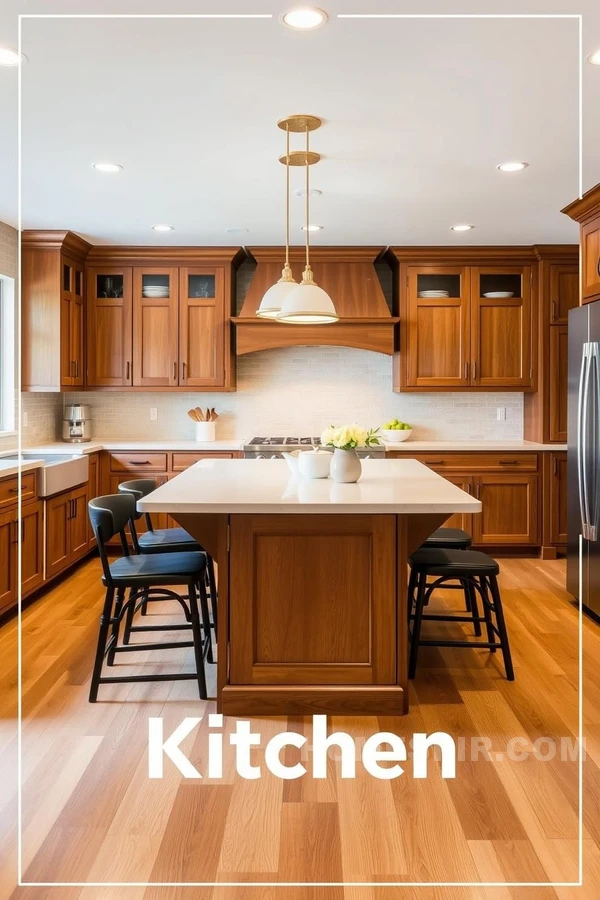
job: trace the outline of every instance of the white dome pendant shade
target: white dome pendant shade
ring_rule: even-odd
[[[336,312],[334,304],[327,292],[315,283],[310,262],[310,233],[309,229],[310,217],[310,165],[320,160],[319,154],[311,154],[309,144],[310,122],[305,122],[306,138],[306,150],[304,156],[306,178],[305,187],[305,201],[306,221],[305,226],[306,244],[306,261],[301,283],[290,290],[284,298],[280,309],[276,316],[277,321],[293,324],[324,324],[336,322],[339,318]],[[320,120],[316,119],[318,123],[317,127],[321,126]]]
[[[273,285],[266,291],[256,312],[257,317],[269,319],[275,319],[288,295],[298,286],[297,282],[293,279],[292,271],[287,261],[282,271],[282,276],[278,282]]]
[[[276,316],[278,321],[295,324],[324,324],[338,321],[338,317],[332,300],[325,290],[318,286],[314,281],[311,267],[308,264],[303,273],[302,282],[287,293]]]

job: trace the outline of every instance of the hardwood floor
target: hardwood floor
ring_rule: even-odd
[[[600,628],[584,619],[585,717],[586,740],[584,833],[585,879],[584,887],[277,887],[277,882],[577,881],[578,765],[576,758],[540,760],[530,754],[538,738],[572,739],[578,724],[578,615],[563,587],[564,561],[503,559],[501,584],[516,673],[515,683],[504,680],[500,655],[481,650],[423,648],[416,680],[411,685],[411,712],[404,718],[337,718],[332,724],[359,739],[381,729],[404,735],[441,730],[465,738],[466,758],[458,762],[456,781],[442,780],[436,762],[425,780],[413,780],[409,762],[406,774],[390,782],[373,779],[358,765],[356,780],[341,780],[335,760],[330,760],[327,780],[280,781],[267,773],[258,781],[245,781],[235,774],[232,757],[226,751],[223,780],[185,781],[167,760],[163,781],[147,779],[147,719],[163,715],[166,735],[186,716],[199,716],[208,705],[198,701],[193,682],[103,686],[96,706],[86,702],[102,592],[98,560],[90,560],[23,613],[23,778],[22,833],[25,882],[139,882],[131,887],[15,887],[16,800],[16,621],[0,628],[0,773],[0,898],[15,900],[275,900],[551,900],[589,900],[600,897]],[[136,655],[137,670],[191,665],[190,650]],[[273,887],[145,887],[145,882],[273,882]],[[285,727],[303,732],[306,720],[265,719],[252,721],[265,739]],[[199,766],[207,744],[205,722],[182,746]],[[471,760],[470,738],[488,738],[493,758]],[[531,751],[523,762],[507,758],[508,740],[522,737],[518,750]],[[458,604],[458,595],[447,591],[435,603]],[[287,750],[286,763],[293,764],[296,751]],[[214,696],[214,668],[208,684]]]

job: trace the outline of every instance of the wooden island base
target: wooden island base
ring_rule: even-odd
[[[242,716],[327,714],[332,715],[401,715],[408,711],[407,670],[407,556],[447,519],[447,514],[188,514],[172,514],[216,560],[219,578],[218,710],[224,714]]]

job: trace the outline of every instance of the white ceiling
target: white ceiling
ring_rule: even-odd
[[[329,25],[308,35],[292,32],[278,24],[277,15],[294,3],[276,0],[165,3],[160,0],[95,2],[85,4],[85,12],[158,13],[244,12],[273,13],[273,19],[23,19],[23,49],[30,61],[22,68],[22,176],[23,228],[69,228],[98,243],[245,244],[282,243],[284,170],[276,160],[284,148],[284,135],[275,127],[278,118],[297,111],[321,115],[325,126],[310,137],[325,159],[312,170],[313,184],[324,192],[313,201],[312,220],[325,226],[314,242],[342,244],[419,244],[568,242],[577,240],[577,227],[558,211],[578,194],[578,21],[560,18],[343,20],[335,14],[371,11],[368,0],[318,3],[330,13]],[[16,223],[16,70],[0,69],[0,219]],[[600,181],[600,68],[584,63],[584,189]],[[7,0],[0,15],[0,44],[16,43],[16,14],[48,12],[49,3]],[[600,4],[580,0],[584,17],[584,55],[600,47]],[[513,0],[515,13],[574,13],[570,0]],[[292,242],[302,243],[303,200],[293,197]],[[495,165],[507,159],[527,159],[531,167],[515,175],[501,175]],[[378,0],[377,12],[412,12],[416,6],[397,0]],[[97,160],[116,161],[125,167],[117,176],[102,175],[90,167]],[[460,12],[493,13],[500,3],[462,1]],[[448,0],[423,0],[419,13],[449,12]],[[81,12],[81,3],[54,0],[54,13]],[[477,225],[472,232],[456,235],[448,228],[459,221]],[[170,235],[154,233],[149,226],[161,221],[176,227]],[[302,172],[293,171],[293,187],[301,185]],[[225,229],[238,226],[249,231],[230,235]]]

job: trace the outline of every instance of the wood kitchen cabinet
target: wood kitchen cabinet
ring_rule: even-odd
[[[533,338],[534,352],[537,357],[537,392],[524,395],[524,435],[526,439],[546,443],[567,443],[567,407],[568,375],[567,354],[568,312],[579,304],[579,249],[577,245],[539,245],[534,248],[538,259],[538,315],[534,319],[534,333]]]
[[[549,456],[549,507],[550,543],[554,545],[567,545],[567,452],[551,452]]]
[[[179,355],[179,384],[186,387],[225,387],[225,316],[224,269],[218,268],[182,267],[180,271]]]
[[[48,499],[45,505],[46,527],[46,579],[50,579],[83,557],[89,550],[88,509],[88,484],[82,486]]]
[[[400,305],[400,347],[394,358],[394,389],[420,391],[465,389],[479,391],[496,389],[530,391],[535,387],[534,357],[532,351],[532,337],[534,262],[532,249],[475,248],[454,254],[447,248],[393,248],[392,253],[399,263]],[[486,256],[498,261],[486,265]]]
[[[87,386],[120,388],[133,386],[133,371],[132,362],[133,354],[132,271],[130,267],[88,268],[86,273],[87,287]]]
[[[44,578],[44,536],[43,502],[39,501],[34,503],[23,505],[20,524],[22,545],[21,558],[21,577],[22,597],[27,596],[43,584]]]
[[[35,473],[27,473],[22,476],[21,505],[21,518],[17,505],[17,493],[12,493],[17,481],[17,476],[11,476],[0,481],[0,565],[0,616],[16,605],[18,598],[18,544],[21,539],[22,577],[22,596],[26,597],[42,584],[44,579],[43,564],[43,503],[37,500]]]
[[[535,545],[540,543],[538,495],[538,475],[505,472],[479,474],[475,481],[475,496],[482,502],[482,513],[473,516],[473,536],[474,544],[481,545]]]
[[[179,308],[178,299],[178,271],[176,267],[165,268],[157,267],[148,268],[134,267],[133,272],[133,385],[158,388],[178,386],[179,380],[179,361],[178,338]]]
[[[16,604],[17,598],[18,574],[17,570],[18,562],[17,556],[18,534],[18,524],[16,510],[12,511],[5,511],[0,513],[0,614],[5,612]]]
[[[47,231],[23,231],[22,236],[22,299],[21,303],[22,327],[22,390],[27,391],[59,391],[82,387],[85,382],[84,300],[84,262],[90,244],[71,232]]]
[[[581,289],[580,304],[600,299],[600,184],[597,184],[581,197],[575,200],[561,211],[580,224],[581,264]]]

